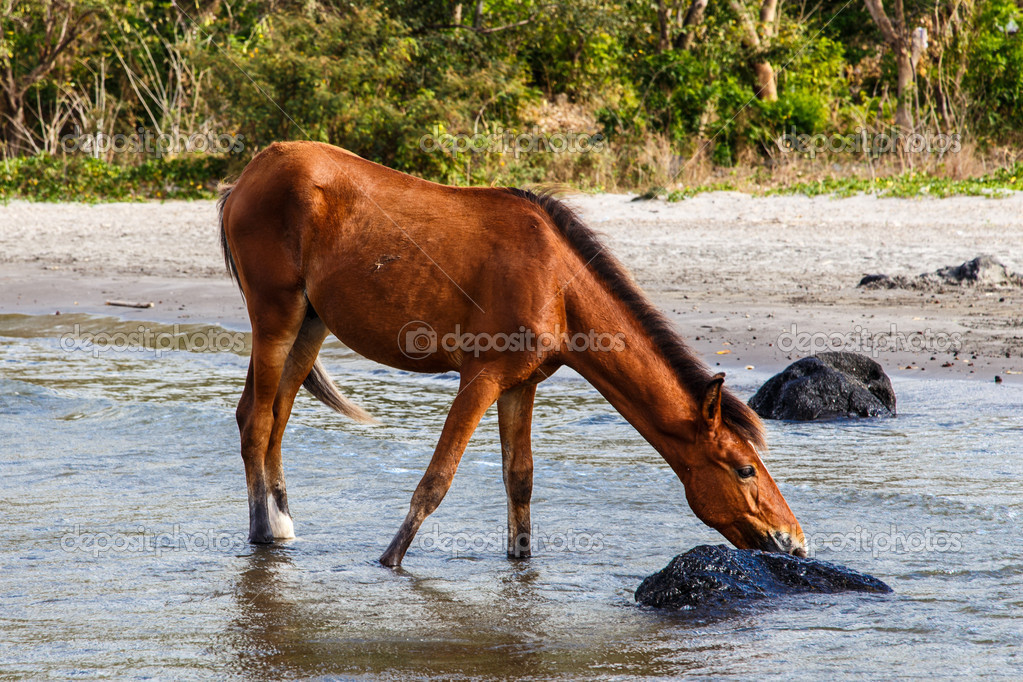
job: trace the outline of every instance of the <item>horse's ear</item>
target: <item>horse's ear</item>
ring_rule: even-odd
[[[722,394],[723,384],[725,377],[725,373],[718,373],[711,379],[706,388],[702,404],[702,415],[704,420],[712,431],[720,427],[722,418]]]

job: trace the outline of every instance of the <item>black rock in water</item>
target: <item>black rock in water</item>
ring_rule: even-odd
[[[890,594],[891,588],[879,579],[841,566],[818,560],[756,550],[735,550],[722,545],[715,546],[701,545],[675,558],[661,571],[645,579],[635,591],[636,602],[653,607],[674,609],[708,607],[721,608],[743,601],[805,592],[832,593],[848,591]]]
[[[748,404],[761,418],[803,421],[847,417],[863,417],[896,416],[896,397],[889,378],[879,363],[864,355],[848,352],[826,352],[796,361],[766,382],[750,400]]]

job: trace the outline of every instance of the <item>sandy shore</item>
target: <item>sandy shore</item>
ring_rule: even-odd
[[[711,193],[671,205],[662,201],[635,202],[623,195],[576,196],[569,198],[659,305],[669,312],[688,339],[711,364],[740,373],[749,365],[774,370],[828,343],[871,353],[870,345],[900,343],[902,348],[875,353],[890,374],[958,375],[991,381],[996,374],[1008,381],[1023,381],[1023,290],[980,291],[968,288],[935,294],[910,291],[865,291],[855,287],[865,273],[916,275],[990,252],[1015,271],[1023,271],[1023,193],[1006,198],[897,199],[809,197],[752,197],[735,193]],[[62,311],[166,322],[207,322],[242,329],[249,327],[242,300],[223,272],[213,201],[91,205],[14,202],[0,208],[0,312],[47,315]],[[154,301],[154,308],[140,310],[107,307],[106,299]]]

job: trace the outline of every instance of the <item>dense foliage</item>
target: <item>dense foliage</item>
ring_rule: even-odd
[[[368,0],[32,0],[0,6],[0,146],[5,192],[32,196],[31,175],[37,167],[42,181],[124,186],[116,195],[187,196],[210,191],[219,177],[239,169],[252,154],[277,139],[309,139],[330,142],[392,167],[444,182],[519,184],[551,180],[599,189],[683,186],[744,170],[761,180],[795,163],[847,176],[883,167],[963,178],[1015,166],[1023,112],[1023,9],[1013,0],[867,0],[779,4],[777,0],[539,1]],[[939,134],[956,135],[956,148],[877,147],[875,140],[899,134],[929,140]]]

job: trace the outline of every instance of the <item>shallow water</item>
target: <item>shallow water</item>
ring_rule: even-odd
[[[383,420],[383,426],[353,425],[301,394],[285,439],[285,466],[298,539],[269,549],[248,546],[244,481],[233,414],[248,361],[243,352],[68,351],[59,338],[78,322],[84,330],[130,333],[139,325],[105,318],[0,316],[0,675],[75,677],[402,677],[436,675],[451,678],[523,677],[588,679],[645,676],[920,677],[1023,675],[1023,416],[1023,387],[962,380],[896,380],[900,417],[891,420],[769,425],[769,466],[811,540],[816,556],[873,574],[893,586],[895,595],[809,595],[715,616],[657,612],[634,605],[632,593],[642,579],[694,544],[723,542],[688,511],[681,485],[656,453],[579,377],[564,370],[539,388],[535,419],[534,558],[510,563],[504,556],[504,502],[495,410],[480,425],[442,507],[427,521],[399,571],[384,569],[375,562],[401,521],[429,457],[457,384],[455,377],[410,375],[366,362],[335,343],[325,347],[323,359],[346,392]],[[735,377],[735,388],[747,398],[768,375],[751,372]]]

